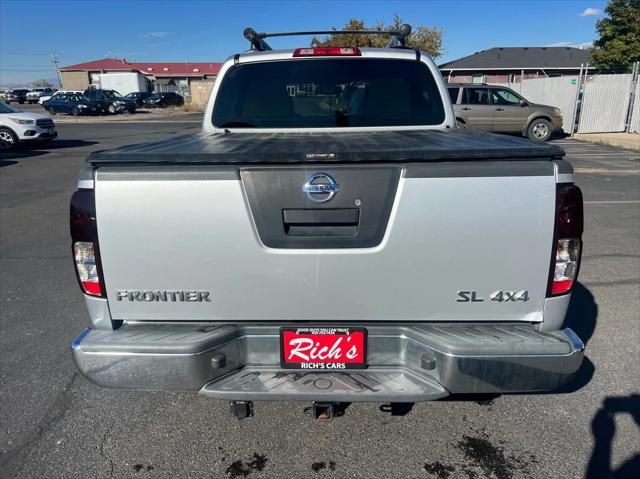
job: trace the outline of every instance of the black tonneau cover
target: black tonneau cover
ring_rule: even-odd
[[[93,152],[86,161],[94,165],[149,164],[223,164],[230,165],[263,164],[328,163],[398,163],[458,160],[511,159],[538,159],[564,156],[564,150],[554,145],[533,142],[520,137],[490,134],[466,129],[449,129],[445,130],[288,133],[247,133],[201,134],[180,136],[166,140],[126,146],[114,149]]]

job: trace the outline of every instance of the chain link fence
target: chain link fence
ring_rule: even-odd
[[[636,72],[636,80],[633,104],[631,111],[629,126],[629,131],[632,133],[640,133],[640,79],[638,79],[638,72]]]
[[[624,132],[629,109],[633,78],[631,74],[589,75],[584,82],[581,104],[577,133],[593,133]]]
[[[581,69],[586,73],[572,76],[550,77],[523,80],[519,82],[497,85],[509,87],[531,102],[555,106],[561,110],[563,117],[563,130],[568,133],[596,133],[625,132],[640,133],[640,63],[635,63],[632,73],[610,74],[587,74],[587,68]]]

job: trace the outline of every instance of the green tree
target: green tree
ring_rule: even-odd
[[[634,62],[640,61],[640,0],[609,0],[605,9],[606,17],[596,22],[596,29],[600,37],[594,44],[594,48],[591,53],[591,60],[598,69],[609,70],[618,69],[622,67],[629,70]]]
[[[41,79],[42,80],[37,80],[33,82],[32,83],[32,87],[35,88],[42,88],[53,87],[53,85],[49,82],[47,80]]]
[[[389,37],[382,35],[369,34],[357,35],[349,35],[334,33],[323,39],[314,37],[311,42],[312,46],[364,47],[383,47],[389,42]],[[439,28],[420,25],[416,27],[412,27],[412,32],[406,42],[409,47],[419,49],[429,54],[432,58],[436,58],[442,54],[442,32]],[[396,14],[394,17],[393,22],[389,25],[380,22],[370,27],[366,27],[364,21],[356,19],[350,19],[343,28],[345,30],[377,30],[390,31],[397,30],[404,22],[400,16]]]

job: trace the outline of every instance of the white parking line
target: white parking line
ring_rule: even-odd
[[[640,159],[640,151],[637,155],[631,152],[627,153],[620,152],[612,153],[584,153],[568,151],[566,156],[579,156],[584,157],[588,156],[590,157],[597,156],[610,158],[619,158]]]
[[[601,201],[584,201],[584,204],[640,204],[640,200],[603,200]]]
[[[630,169],[616,169],[596,168],[578,167],[574,169],[574,173],[592,174],[615,175],[640,175],[640,170]]]

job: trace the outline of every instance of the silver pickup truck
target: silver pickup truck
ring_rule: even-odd
[[[563,151],[553,145],[457,128],[446,85],[432,60],[422,52],[404,47],[400,31],[387,48],[303,48],[274,51],[264,42],[267,35],[246,31],[253,49],[227,59],[213,87],[200,134],[92,153],[87,160],[71,202],[72,249],[91,324],[71,344],[78,370],[101,387],[197,391],[206,396],[230,400],[237,417],[251,415],[253,400],[312,400],[316,417],[331,417],[338,402],[411,402],[432,400],[459,393],[498,393],[554,390],[570,379],[582,364],[584,343],[563,323],[580,264],[583,225],[582,196]]]

